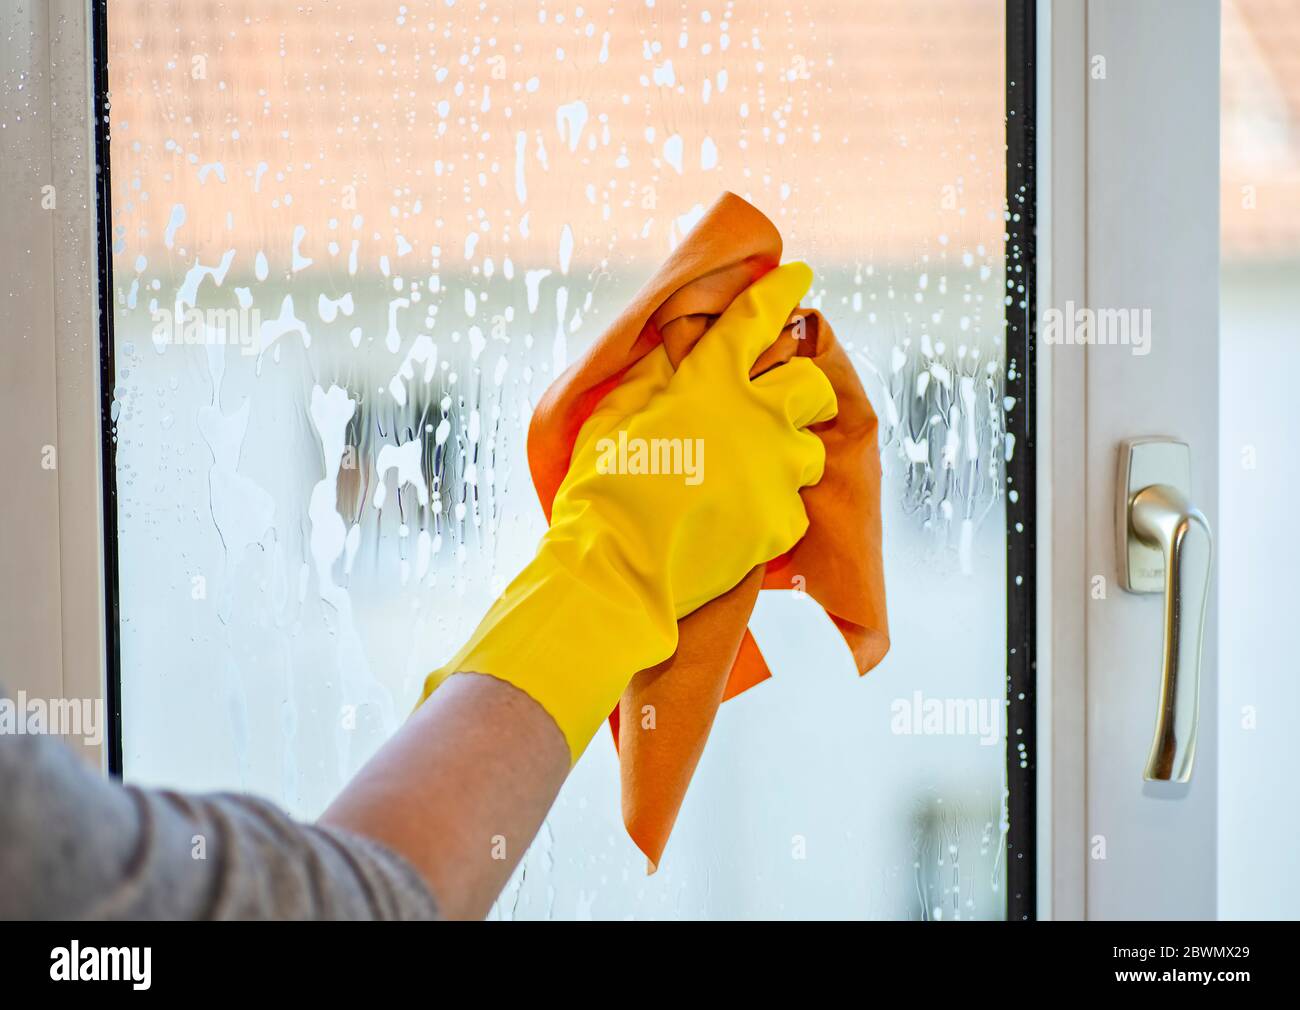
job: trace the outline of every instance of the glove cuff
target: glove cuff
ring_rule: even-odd
[[[535,559],[521,572],[489,610],[469,640],[448,663],[428,675],[419,704],[423,704],[436,687],[455,672],[472,672],[492,676],[522,689],[549,713],[564,735],[574,764],[637,672],[671,657],[677,643],[677,626],[670,601],[661,601],[623,579],[609,577],[618,568],[596,556],[583,557],[583,568],[595,567],[596,580],[585,580],[561,562],[545,540]]]

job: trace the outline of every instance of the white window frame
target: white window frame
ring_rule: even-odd
[[[7,235],[0,249],[0,272],[9,288],[5,306],[6,351],[0,371],[0,459],[7,484],[0,589],[0,640],[6,653],[2,678],[11,696],[22,690],[31,698],[105,700],[105,603],[103,565],[101,400],[96,238],[91,19],[86,0],[47,0],[41,3],[0,7],[0,45],[11,82],[22,76],[23,89],[8,88],[0,98],[5,124],[5,156],[0,161],[0,199]],[[78,741],[88,759],[104,767],[107,725],[102,725],[99,744]]]
[[[7,338],[0,388],[0,460],[20,507],[5,508],[0,585],[0,639],[6,652],[5,687],[40,697],[107,698],[104,507],[96,225],[91,5],[83,0],[51,0],[19,12],[11,4],[0,11],[0,41],[6,66],[26,73],[24,91],[5,94],[6,149],[22,155],[0,160],[0,197],[9,236],[0,248],[0,271],[11,288],[5,301]],[[1038,360],[1038,807],[1039,913],[1042,918],[1081,919],[1090,913],[1089,827],[1109,814],[1105,783],[1089,760],[1088,690],[1104,629],[1089,621],[1088,572],[1109,570],[1109,508],[1094,514],[1110,492],[1096,476],[1107,447],[1101,443],[1095,369],[1085,349],[1040,346]],[[1089,294],[1120,281],[1087,241],[1100,225],[1088,198],[1120,184],[1122,167],[1103,145],[1134,125],[1100,119],[1088,101],[1088,55],[1101,45],[1118,54],[1152,31],[1150,6],[1173,8],[1173,0],[1038,0],[1038,305],[1089,304]],[[1205,270],[1205,257],[1183,247],[1148,282],[1157,283],[1194,261]],[[1136,214],[1129,222],[1107,221],[1104,227],[1139,236],[1145,223]],[[1206,642],[1210,697],[1214,698],[1213,631]],[[1213,912],[1198,891],[1179,909]],[[88,758],[104,766],[106,747],[84,745]],[[1206,23],[1205,9],[1216,0],[1183,0]],[[40,469],[46,445],[58,453],[55,470]],[[41,207],[46,185],[55,186],[55,209]],[[1193,819],[1202,826],[1215,811],[1197,807]],[[1203,867],[1208,849],[1200,844],[1193,861]],[[1218,74],[1216,21],[1213,65],[1204,72]],[[1217,292],[1218,275],[1197,280]]]
[[[1212,588],[1203,649],[1197,768],[1190,787],[1140,781],[1153,720],[1158,634],[1152,599],[1134,597],[1118,589],[1113,500],[1117,445],[1122,438],[1154,434],[1175,435],[1193,447],[1193,500],[1215,523],[1217,513],[1218,417],[1218,166],[1219,1],[1206,0],[1039,0],[1039,309],[1062,306],[1150,306],[1161,341],[1146,358],[1126,361],[1112,349],[1039,345],[1039,808],[1039,904],[1041,918],[1215,918],[1217,901],[1217,608]],[[1098,81],[1091,74],[1093,58],[1106,58],[1112,73]],[[1107,598],[1094,601],[1089,589],[1098,575],[1107,581]]]

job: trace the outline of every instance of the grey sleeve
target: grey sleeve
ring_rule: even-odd
[[[193,795],[128,787],[101,777],[57,738],[0,733],[0,919],[436,919],[436,905],[422,880],[406,862],[380,844],[343,831],[298,823],[267,801],[233,794]]]

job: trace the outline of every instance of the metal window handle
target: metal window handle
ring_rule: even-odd
[[[1197,739],[1202,641],[1209,590],[1213,538],[1206,517],[1189,502],[1190,454],[1187,444],[1167,439],[1128,440],[1121,447],[1119,498],[1121,502],[1121,585],[1132,593],[1164,593],[1162,665],[1155,732],[1144,773],[1145,780],[1188,782],[1191,776]]]

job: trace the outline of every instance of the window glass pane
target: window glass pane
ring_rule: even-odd
[[[495,914],[507,917],[1001,917],[1005,901],[1005,589],[1003,376],[1005,167],[1003,9],[996,0],[812,0],[782,5],[645,0],[576,4],[111,0],[109,14],[124,762],[129,779],[254,790],[312,817],[408,712],[426,672],[448,657],[531,551],[544,525],[523,457],[531,403],[600,331],[719,193],[732,189],[766,212],[819,277],[812,297],[850,352],[881,420],[886,569],[893,651],[862,681],[827,618],[791,594],[764,593],[753,626],[775,677],[723,707],[659,872],[652,877],[621,826],[616,760],[608,738],[593,742]]]
[[[1297,805],[1276,800],[1295,791],[1291,776],[1299,755],[1291,721],[1270,714],[1300,712],[1300,690],[1291,635],[1300,549],[1293,537],[1277,535],[1292,526],[1292,508],[1300,493],[1300,469],[1295,462],[1300,420],[1288,405],[1293,397],[1293,377],[1300,368],[1300,59],[1300,9],[1279,0],[1231,0],[1222,6],[1221,189],[1220,530],[1215,548],[1220,607],[1219,914],[1225,918],[1294,918],[1300,895],[1300,877],[1277,872],[1276,861],[1260,856],[1288,843],[1300,828]]]

